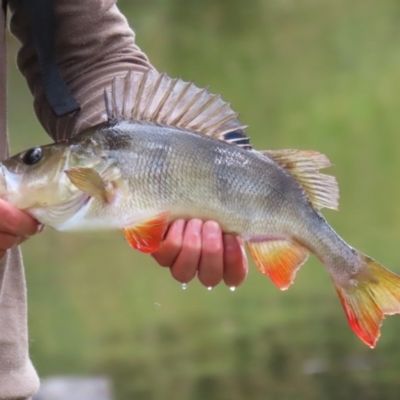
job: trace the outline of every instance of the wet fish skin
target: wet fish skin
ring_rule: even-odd
[[[323,207],[337,208],[338,191],[335,179],[318,171],[330,165],[323,154],[310,151],[284,150],[258,152],[252,149],[236,116],[219,98],[184,82],[149,72],[143,75],[135,73],[116,80],[106,100],[109,121],[80,134],[69,140],[29,150],[0,163],[0,197],[25,210],[41,222],[62,230],[97,229],[122,229],[132,247],[149,253],[157,250],[169,223],[178,218],[212,219],[218,222],[223,230],[243,237],[259,270],[268,276],[281,289],[287,289],[310,252],[317,256],[326,267],[333,281],[350,325],[357,335],[373,348],[380,334],[379,329],[385,314],[400,313],[400,278],[344,242],[329,225],[318,210]]]
[[[238,147],[200,135],[171,128],[140,123],[123,121],[110,126],[104,126],[94,133],[90,133],[90,140],[96,144],[91,151],[84,150],[94,158],[115,160],[114,166],[118,168],[123,182],[127,182],[130,189],[120,206],[125,210],[131,210],[134,220],[140,213],[147,217],[166,210],[170,211],[170,220],[195,214],[205,219],[210,218],[218,219],[224,230],[249,237],[275,233],[283,228],[279,211],[290,198],[305,207],[310,208],[309,200],[295,180],[274,162],[255,151],[244,150]],[[115,204],[111,207],[99,200],[94,202],[88,213],[88,218],[107,218],[106,214],[118,209]],[[83,146],[79,143],[83,138],[77,137],[71,141],[71,146]],[[265,213],[266,203],[269,210],[268,214]]]

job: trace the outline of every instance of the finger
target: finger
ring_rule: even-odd
[[[0,250],[2,251],[6,251],[11,248],[18,244],[22,237],[2,232],[0,232]]]
[[[10,204],[0,199],[0,231],[18,236],[31,236],[37,233],[40,225],[38,222],[26,213],[16,208]]]
[[[223,278],[226,285],[236,287],[240,285],[245,279],[247,275],[248,269],[248,264],[246,254],[244,249],[244,245],[243,240],[239,237],[228,234],[223,234],[224,252],[224,273]]]
[[[202,241],[201,243],[202,220],[196,219],[192,219],[187,224],[184,233],[182,247],[180,252],[171,268],[171,272],[173,277],[180,282],[187,283],[195,277],[200,259]]]
[[[184,220],[175,220],[171,225],[168,231],[165,239],[161,245],[160,249],[156,252],[152,253],[152,257],[162,266],[168,267],[172,266],[178,256],[180,251],[182,247],[184,230],[186,224]]]
[[[198,270],[198,277],[200,282],[207,287],[215,287],[222,279],[224,270],[223,259],[223,242],[221,229],[218,223],[212,221],[208,221],[203,224],[202,231],[202,248],[200,262]]]

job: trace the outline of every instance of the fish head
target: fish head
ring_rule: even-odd
[[[5,160],[0,165],[0,198],[23,210],[35,207],[46,206],[54,204],[58,202],[65,197],[65,186],[66,180],[62,173],[63,169],[68,161],[70,150],[65,144],[61,143],[50,145],[31,148]]]
[[[75,167],[100,168],[104,160],[98,157],[94,157],[91,149],[86,149],[81,146],[72,145],[67,142],[59,142],[53,144],[32,148],[7,159],[0,163],[0,198],[23,210],[42,210],[40,214],[44,217],[39,219],[46,223],[45,209],[50,211],[67,204],[80,193],[79,189],[71,182],[66,173],[68,169]],[[31,212],[32,216],[38,216]]]

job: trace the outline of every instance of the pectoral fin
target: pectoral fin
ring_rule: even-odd
[[[99,199],[109,203],[111,202],[114,196],[112,184],[105,182],[98,172],[91,168],[81,167],[76,167],[66,170],[65,172],[70,180],[78,189],[87,194],[91,196]]]
[[[133,226],[124,228],[123,231],[127,240],[131,247],[145,253],[152,253],[158,250],[163,240],[163,238],[168,226],[168,222],[169,212],[164,212],[149,220]]]
[[[257,267],[261,273],[268,275],[275,285],[282,290],[286,290],[293,282],[297,271],[306,260],[308,256],[308,251],[300,245],[287,239],[280,239],[278,240],[254,241],[255,242],[249,241],[247,244],[251,255]]]

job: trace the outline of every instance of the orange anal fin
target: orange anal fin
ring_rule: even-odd
[[[169,212],[164,212],[151,219],[134,226],[123,228],[123,231],[127,240],[131,247],[145,253],[152,253],[158,250],[163,240],[163,238],[168,226],[168,222]]]
[[[350,326],[360,339],[373,349],[380,335],[380,327],[385,315],[400,314],[400,277],[383,267],[371,258],[359,253],[361,261],[361,267],[358,273],[349,282],[345,287],[335,282],[334,278],[335,287],[340,299]]]
[[[293,282],[297,271],[306,260],[308,256],[308,252],[305,248],[298,244],[289,240],[283,239],[277,239],[279,240],[256,241],[251,241],[247,242],[250,253],[257,267],[261,273],[268,275],[273,282],[279,289],[286,290]]]

